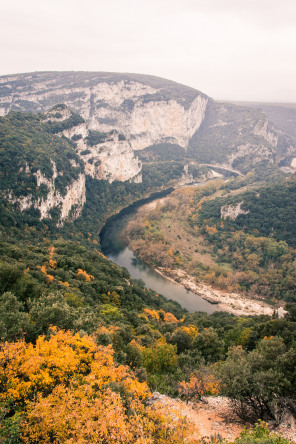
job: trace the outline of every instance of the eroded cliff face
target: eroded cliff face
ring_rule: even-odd
[[[142,182],[142,164],[134,154],[131,144],[127,141],[123,135],[113,130],[109,133],[105,133],[105,140],[99,143],[91,144],[88,143],[89,131],[88,123],[84,122],[66,129],[58,133],[58,135],[67,137],[69,139],[75,140],[76,146],[76,151],[83,161],[85,166],[85,174],[89,175],[93,178],[100,180],[108,180],[111,184],[114,180],[123,181],[128,181],[138,183]],[[45,122],[66,122],[70,119],[72,114],[68,108],[62,108],[56,114],[56,110],[45,113],[46,118]]]
[[[294,140],[275,127],[261,110],[224,103],[219,103],[209,100],[206,111],[205,117],[198,131],[194,134],[189,143],[188,151],[191,156],[196,158],[200,163],[216,165],[225,168],[236,170],[241,173],[245,173],[254,169],[258,164],[263,162],[275,165],[280,165],[283,161],[286,165],[290,164],[296,153],[296,144]]]
[[[0,77],[0,114],[5,115],[11,110],[42,112],[59,103],[65,104],[85,119],[86,128],[79,128],[83,138],[87,137],[87,131],[93,130],[105,133],[109,133],[114,130],[125,138],[110,138],[104,146],[93,146],[84,161],[87,173],[99,179],[141,181],[140,163],[132,152],[160,146],[164,147],[170,144],[187,150],[186,156],[205,164],[219,165],[238,170],[243,173],[254,169],[258,162],[266,161],[278,165],[282,163],[291,167],[291,162],[296,153],[296,142],[274,126],[262,111],[225,103],[217,103],[199,91],[161,78],[136,74],[124,74],[93,72],[41,72]],[[81,141],[80,152],[84,151]]]
[[[32,85],[32,88],[39,91],[21,91],[5,98],[0,98],[0,109],[3,115],[16,107],[23,109],[28,108],[30,103],[39,111],[44,111],[44,103],[58,104],[63,103],[80,114],[86,121],[89,129],[105,132],[115,129],[120,133],[124,134],[131,144],[134,150],[142,149],[150,145],[163,142],[175,143],[186,149],[189,140],[203,121],[208,100],[206,96],[196,93],[189,107],[185,107],[175,99],[162,98],[158,93],[162,91],[138,82],[121,80],[115,83],[102,82],[95,86],[89,87],[82,86],[74,88],[61,87],[48,91],[46,82]]]
[[[171,82],[146,76],[128,75],[117,75],[105,73],[47,73],[37,73],[15,76],[7,76],[0,78],[5,95],[0,96],[0,114],[5,115],[12,109],[43,111],[50,106],[63,103],[83,117],[87,123],[85,128],[80,127],[63,134],[70,138],[79,132],[85,138],[89,129],[106,133],[115,130],[126,138],[122,141],[115,137],[103,146],[88,148],[91,152],[86,157],[82,157],[85,162],[86,173],[99,179],[141,181],[141,164],[133,154],[133,150],[140,150],[155,144],[166,143],[176,144],[186,149],[191,137],[199,128],[204,118],[208,99],[205,95],[194,90]],[[81,152],[86,150],[81,140],[79,146]]]
[[[282,131],[276,130],[276,128],[266,119],[262,119],[255,125],[253,130],[254,134],[262,137],[274,147],[276,147],[278,143],[279,134],[282,134]]]
[[[40,220],[47,218],[51,218],[50,210],[57,207],[60,211],[58,226],[62,226],[65,220],[70,218],[73,220],[80,216],[84,204],[86,200],[85,178],[85,174],[80,173],[78,179],[72,181],[72,183],[68,185],[62,195],[56,188],[56,180],[61,173],[57,172],[56,164],[52,161],[53,174],[51,178],[47,178],[39,169],[36,173],[31,173],[30,169],[27,164],[24,167],[27,174],[32,174],[36,179],[37,188],[44,184],[46,186],[47,192],[45,197],[35,197],[31,194],[16,197],[11,190],[6,192],[6,198],[12,203],[17,205],[19,210],[22,211],[26,210],[32,207],[40,211]]]

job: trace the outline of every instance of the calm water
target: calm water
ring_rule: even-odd
[[[120,266],[125,267],[129,272],[132,278],[144,280],[145,286],[168,298],[178,302],[183,307],[190,311],[203,311],[208,313],[212,313],[218,310],[217,306],[211,304],[203,299],[199,296],[172,282],[166,279],[153,270],[153,269],[137,257],[129,247],[123,238],[122,231],[128,222],[133,216],[140,204],[136,204],[129,207],[119,214],[107,222],[100,234],[101,244],[103,253],[107,258]]]

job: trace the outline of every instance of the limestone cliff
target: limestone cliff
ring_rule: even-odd
[[[50,123],[49,113],[45,115],[39,114],[18,113],[14,112],[0,119],[0,197],[2,204],[2,217],[6,218],[6,211],[13,211],[22,223],[37,224],[38,219],[51,219],[54,224],[61,225],[67,220],[74,220],[80,215],[86,200],[86,185],[84,167],[83,163],[75,151],[75,145],[64,137],[60,137],[55,134]],[[67,108],[63,106],[63,113],[67,118],[66,122],[78,122],[80,118],[72,114]],[[61,113],[53,112],[60,121],[54,124],[65,124],[61,119]],[[22,216],[18,213],[22,211]]]
[[[77,120],[78,124],[72,122],[75,115],[64,105],[58,105],[44,114],[46,123],[51,125],[54,131],[60,136],[64,136],[71,140],[75,140],[77,154],[81,157],[85,165],[85,173],[90,176],[99,180],[107,180],[112,183],[114,180],[125,181],[130,181],[138,183],[142,181],[142,164],[134,154],[131,145],[122,134],[118,133],[116,130],[112,130],[107,133],[99,133],[92,131],[94,137],[90,138],[91,131],[88,124],[84,121]],[[98,142],[92,140],[98,139]]]
[[[184,155],[203,164],[218,165],[238,170],[243,173],[254,169],[258,163],[263,162],[290,167],[296,153],[296,144],[294,140],[275,127],[259,109],[252,109],[227,103],[218,103],[197,90],[157,77],[135,74],[122,74],[98,72],[39,72],[0,77],[0,115],[5,115],[11,110],[36,112],[44,111],[59,103],[63,103],[80,115],[85,121],[87,127],[78,129],[84,140],[89,130],[109,134],[114,131],[122,137],[109,137],[104,146],[83,147],[83,139],[78,144],[80,148],[79,153],[90,150],[84,159],[87,173],[99,179],[141,181],[141,166],[133,151],[161,148],[165,154],[167,146],[176,147],[184,151]],[[76,132],[68,132],[68,136],[80,134]],[[149,161],[149,155],[145,157]]]
[[[197,159],[200,163],[209,164],[234,169],[243,173],[253,169],[263,162],[271,164],[275,166],[280,164],[291,165],[292,159],[295,158],[296,148],[296,142],[282,131],[278,129],[268,120],[266,116],[261,110],[248,108],[227,103],[218,103],[211,100],[208,103],[205,117],[198,131],[194,134],[189,143],[188,152],[191,156]]]
[[[36,73],[11,76],[0,77],[0,114],[5,115],[11,110],[43,111],[50,106],[62,103],[82,116],[86,123],[86,128],[77,128],[73,131],[68,131],[68,137],[75,135],[79,129],[84,138],[88,129],[108,133],[114,130],[123,135],[126,140],[111,139],[103,147],[94,147],[86,158],[86,172],[96,178],[112,180],[141,180],[141,166],[137,158],[133,154],[133,150],[140,150],[152,145],[165,142],[178,145],[186,149],[191,137],[199,128],[204,118],[208,99],[204,94],[190,88],[168,81],[148,76],[105,73]],[[100,161],[100,168],[93,166]],[[82,152],[82,140],[79,144]]]
[[[55,182],[58,176],[63,174],[57,172],[56,164],[52,161],[53,174],[51,178],[47,178],[39,169],[35,174],[31,172],[27,164],[25,170],[27,175],[32,174],[36,179],[38,189],[42,185],[46,185],[47,192],[45,197],[36,197],[31,193],[25,196],[15,196],[13,191],[11,190],[7,192],[6,197],[11,203],[16,204],[19,210],[22,211],[26,210],[32,207],[40,211],[40,220],[47,218],[51,218],[50,210],[57,207],[60,211],[60,214],[58,224],[59,226],[63,225],[64,221],[69,219],[70,214],[73,221],[80,216],[84,204],[86,200],[85,179],[85,175],[80,172],[78,179],[69,184],[64,191],[63,196],[56,188]]]

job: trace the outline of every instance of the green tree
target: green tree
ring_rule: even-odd
[[[177,347],[171,344],[161,344],[157,343],[157,344],[151,347],[147,348],[143,350],[143,360],[144,366],[149,373],[156,374],[168,373],[173,372],[176,368],[178,359],[176,351]]]
[[[193,348],[201,353],[207,363],[213,363],[221,359],[223,354],[223,350],[224,344],[223,340],[220,339],[213,327],[209,327],[200,332],[194,339],[193,344]]]
[[[30,320],[28,314],[23,311],[24,307],[11,292],[5,292],[0,298],[0,338],[3,340],[9,341],[18,339],[24,336],[25,333],[27,333],[31,326]]]

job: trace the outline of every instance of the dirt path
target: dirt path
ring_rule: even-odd
[[[175,410],[181,414],[196,425],[199,438],[205,437],[209,438],[219,435],[223,438],[232,441],[239,436],[244,427],[244,425],[233,413],[227,398],[221,397],[211,397],[207,398],[207,403],[200,402],[198,403],[189,403],[187,404],[183,401],[171,398],[165,395],[161,395],[156,392],[152,395],[155,402],[159,402],[171,409]]]
[[[220,396],[216,397],[209,397],[205,398],[206,402],[201,402],[195,403],[189,402],[187,405],[183,400],[173,398],[154,392],[153,394],[152,403],[159,402],[167,407],[172,411],[176,411],[183,416],[196,425],[196,431],[193,437],[198,439],[203,438],[220,437],[230,442],[234,441],[240,434],[244,428],[251,428],[251,425],[243,423],[234,412],[228,398]],[[279,435],[296,443],[296,424],[293,419],[292,423],[287,422],[282,424],[271,433],[281,434]]]

